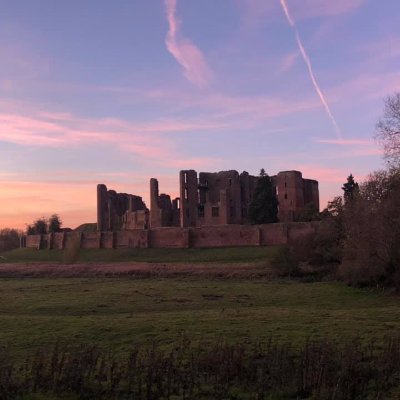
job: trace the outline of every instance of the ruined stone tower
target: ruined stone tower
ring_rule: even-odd
[[[170,196],[166,194],[159,194],[159,187],[158,180],[153,177],[150,181],[150,224],[151,228],[164,227],[179,226],[179,198],[172,201]]]
[[[296,216],[307,206],[312,205],[315,209],[319,211],[319,196],[318,181],[302,178],[302,173],[298,171],[282,171],[272,178],[277,190],[277,196],[279,204],[278,208],[279,210],[278,217],[280,221],[284,222],[296,220]]]
[[[181,227],[196,226],[196,222],[198,217],[198,187],[197,172],[193,170],[180,171],[180,223]]]
[[[234,170],[211,173],[206,171],[198,173],[193,170],[184,170],[179,173],[180,189],[180,197],[171,201],[171,197],[166,194],[160,194],[158,181],[154,177],[150,181],[150,212],[147,208],[141,197],[124,193],[117,193],[102,184],[97,186],[97,225],[99,231],[109,231],[125,229],[142,229],[180,226],[181,228],[236,224],[249,224],[248,211],[253,198],[259,177],[251,175],[247,172],[239,173]],[[301,171],[280,171],[277,175],[270,177],[275,188],[278,201],[278,217],[280,222],[286,222],[295,221],[304,209],[310,206],[319,212],[319,195],[318,182],[310,179],[303,179]]]

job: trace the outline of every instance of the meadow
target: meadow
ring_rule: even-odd
[[[99,262],[103,263],[108,262],[116,263],[123,262],[175,263],[209,263],[207,262],[219,263],[268,262],[277,252],[281,248],[277,247],[245,247],[186,249],[163,248],[137,249],[81,249],[77,252],[75,262]],[[56,250],[39,250],[24,248],[0,253],[1,258],[0,262],[19,263],[48,262],[56,263],[63,262],[69,256],[68,251]]]
[[[279,249],[269,248],[243,248],[237,249],[176,250],[127,251],[81,252],[79,263],[71,265],[60,264],[62,255],[55,252],[14,251],[5,255],[7,262],[0,263],[0,344],[9,359],[18,364],[41,349],[51,346],[93,346],[122,360],[135,348],[148,349],[155,347],[161,351],[169,352],[189,340],[192,346],[214,346],[218,343],[235,346],[251,346],[272,341],[278,345],[300,350],[311,341],[328,341],[345,346],[354,341],[384,349],[387,337],[397,337],[400,327],[400,300],[397,296],[377,290],[353,288],[334,281],[307,282],[290,279],[277,279],[272,273],[270,261]],[[111,255],[118,259],[118,263],[111,263]],[[97,261],[103,256],[103,262]]]
[[[24,354],[44,345],[61,341],[96,344],[122,353],[135,344],[157,344],[163,346],[173,345],[183,334],[196,341],[207,341],[221,338],[228,341],[237,340],[245,343],[272,337],[280,341],[302,343],[308,338],[326,338],[344,341],[356,337],[379,339],[397,332],[400,327],[400,298],[374,290],[352,288],[337,282],[302,282],[294,280],[278,280],[273,277],[269,263],[276,249],[266,248],[243,248],[238,249],[174,250],[152,250],[147,254],[141,251],[134,255],[136,260],[150,260],[154,263],[135,262],[105,263],[94,262],[102,255],[100,250],[83,253],[83,259],[91,258],[93,262],[65,265],[49,261],[49,251],[30,251],[36,258],[31,258],[35,263],[0,264],[0,342],[12,349],[15,354]],[[134,252],[114,251],[121,261],[133,256]],[[13,257],[27,257],[28,251],[12,251]],[[110,258],[110,251],[105,250],[103,260]],[[220,263],[206,263],[210,259],[221,259]],[[37,263],[39,255],[48,262]],[[252,262],[240,263],[240,257]],[[155,263],[161,259],[169,261],[165,263]]]

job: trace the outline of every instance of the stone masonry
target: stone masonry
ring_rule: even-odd
[[[137,229],[149,229],[149,212],[141,197],[124,193],[118,193],[113,190],[107,190],[106,185],[100,183],[97,187],[97,231],[111,231]]]
[[[152,228],[165,227],[179,226],[179,198],[175,199],[172,202],[170,196],[166,194],[159,194],[159,185],[157,179],[152,178],[150,181],[150,224]]]
[[[109,231],[157,228],[166,227],[179,227],[184,228],[223,225],[244,225],[249,224],[248,211],[253,198],[258,178],[246,172],[239,173],[233,170],[214,173],[204,172],[197,173],[193,170],[185,170],[180,172],[180,197],[173,200],[166,194],[159,194],[159,185],[157,179],[151,178],[150,183],[150,211],[146,206],[141,197],[108,190],[105,185],[98,185],[97,190],[98,232]],[[271,177],[276,193],[279,204],[278,209],[278,217],[281,223],[295,221],[298,214],[303,211],[305,207],[311,206],[319,211],[319,192],[317,180],[304,179],[300,171],[283,171]]]

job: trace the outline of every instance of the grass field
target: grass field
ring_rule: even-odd
[[[232,354],[240,354],[240,344],[249,349],[256,343],[272,341],[282,345],[273,358],[269,353],[263,355],[265,382],[270,382],[275,373],[284,376],[288,384],[274,384],[277,392],[298,393],[297,377],[303,375],[303,363],[308,361],[308,338],[322,343],[312,363],[316,368],[324,357],[329,357],[324,384],[328,391],[337,392],[336,378],[348,375],[347,352],[340,347],[359,351],[351,355],[349,363],[356,362],[359,369],[352,371],[356,381],[362,370],[365,387],[359,393],[382,393],[372,398],[397,398],[398,384],[393,380],[397,373],[398,348],[388,378],[386,358],[391,361],[390,338],[398,337],[400,331],[400,297],[372,290],[355,289],[338,282],[313,282],[312,284],[294,280],[277,280],[271,261],[280,250],[279,248],[80,250],[78,261],[72,264],[64,264],[65,254],[60,251],[17,250],[3,254],[0,264],[0,353],[5,349],[5,357],[0,356],[0,362],[15,363],[15,382],[24,377],[18,374],[24,364],[29,370],[27,381],[20,381],[21,400],[80,399],[79,389],[73,389],[75,360],[61,354],[47,358],[30,357],[40,348],[49,349],[58,342],[70,348],[82,344],[87,351],[93,344],[103,349],[103,356],[112,355],[105,368],[109,371],[113,355],[129,377],[133,376],[123,362],[135,347],[141,349],[144,365],[136,372],[136,389],[142,381],[151,378],[153,369],[161,371],[159,382],[168,382],[174,376],[185,388],[187,372],[184,359],[172,354],[175,372],[165,381],[163,367],[157,366],[158,356],[154,358],[147,350],[155,344],[157,351],[180,355],[189,337],[192,346],[200,345],[210,365],[206,366],[198,350],[192,359],[194,372],[197,368],[205,368],[196,379],[206,376],[198,388],[203,396],[194,398],[256,398],[247,396],[255,385],[241,375],[240,368],[247,368],[249,373],[260,366],[258,349],[256,360],[249,351],[239,366],[238,375],[230,381],[231,397],[213,396],[214,390],[224,378]],[[53,360],[66,361],[63,368],[66,385],[52,383],[58,369],[53,369]],[[112,392],[111,375],[105,381],[88,381],[85,391],[98,387],[99,383]],[[238,353],[233,353],[227,348],[213,360],[216,343],[231,343]],[[7,373],[0,374],[0,391],[4,395],[11,386]],[[358,361],[369,354],[372,343],[383,352],[363,364]],[[45,371],[54,377],[47,381],[47,385],[37,389],[32,379],[43,381],[40,374]],[[82,376],[102,377],[98,373],[89,376],[85,366],[86,355],[76,365],[80,365]],[[208,381],[213,378],[212,366],[221,363],[213,390]],[[277,395],[267,399],[300,398],[296,395]],[[288,365],[297,358],[297,374]],[[352,389],[344,381],[341,388],[351,394]],[[358,338],[364,341],[367,350],[360,350]],[[325,341],[336,341],[340,346],[332,348]],[[380,382],[389,382],[385,390]],[[370,370],[380,371],[368,376]],[[102,368],[102,361],[95,368]],[[15,399],[9,393],[7,399]]]
[[[84,262],[125,262],[130,261],[156,263],[185,262],[203,263],[208,262],[234,263],[247,262],[261,262],[269,259],[276,254],[280,247],[233,247],[231,248],[180,249],[82,249],[79,251],[77,261]],[[24,248],[1,253],[0,262],[20,263],[33,262],[63,262],[65,256],[65,252],[60,250],[38,250]]]
[[[184,278],[119,279],[109,278],[48,278],[0,279],[0,344],[8,347],[18,359],[41,346],[59,341],[74,344],[93,343],[122,353],[137,344],[172,346],[185,335],[196,341],[207,341],[219,338],[230,341],[250,342],[272,337],[283,342],[303,343],[308,337],[334,339],[345,341],[357,336],[380,339],[387,335],[396,335],[400,328],[400,303],[397,297],[351,288],[338,283],[303,283],[287,281],[280,282],[263,280],[208,279],[188,277]]]

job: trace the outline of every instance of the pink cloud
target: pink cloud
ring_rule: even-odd
[[[176,157],[178,158],[171,159],[166,162],[166,165],[178,169],[215,169],[221,160],[217,158],[205,157],[188,157],[190,158]]]
[[[188,94],[181,91],[173,90],[160,90],[152,93],[153,99],[162,102],[168,107],[171,103],[172,98],[175,113],[183,112],[195,108],[199,114],[204,115],[203,119],[214,128],[226,129],[231,127],[248,129],[255,122],[266,121],[276,117],[304,111],[314,109],[320,106],[318,101],[314,98],[298,100],[292,97],[290,98],[276,97],[264,95],[242,96],[236,96],[220,93],[215,91],[206,93],[202,92]]]
[[[209,130],[248,129],[256,124],[281,116],[314,109],[320,107],[320,103],[312,96],[304,97],[304,93],[290,93],[290,96],[259,95],[234,95],[213,90],[195,91],[186,91],[173,87],[166,86],[156,89],[149,89],[140,93],[139,97],[150,102],[153,107],[156,105],[162,109],[163,113],[179,116],[185,114],[191,115],[196,112],[196,118],[178,117],[171,119],[164,119],[141,124],[135,123],[136,128],[142,132],[187,132]],[[297,58],[300,54],[297,50],[292,55]],[[120,89],[116,86],[113,90],[118,93]],[[123,125],[124,130],[127,125]]]
[[[383,154],[383,150],[379,148],[370,146],[372,147],[369,147],[357,149],[352,150],[347,152],[342,155],[344,157],[352,158],[355,157],[361,157],[378,156],[382,156]],[[341,156],[340,156],[337,158],[341,158]]]
[[[177,18],[176,14],[177,0],[165,0],[167,19],[169,26],[166,38],[166,45],[168,50],[182,67],[186,78],[198,87],[203,87],[208,85],[211,79],[213,74],[208,66],[202,53],[191,41],[186,38],[184,38],[180,32],[180,22]]]
[[[299,53],[297,50],[286,55],[281,62],[281,72],[287,72],[291,70],[295,64],[298,58],[299,54]]]
[[[106,144],[122,152],[132,153],[144,159],[178,159],[174,141],[165,134],[174,133],[190,134],[196,132],[227,130],[233,127],[237,129],[249,129],[256,124],[280,116],[309,110],[318,107],[318,103],[315,99],[298,101],[291,99],[282,99],[265,96],[230,96],[214,92],[191,94],[175,91],[157,91],[155,99],[167,104],[173,103],[176,107],[175,114],[195,108],[199,111],[199,116],[193,119],[175,117],[174,119],[161,119],[153,121],[129,121],[111,117],[98,119],[90,119],[77,117],[69,113],[52,112],[32,109],[30,105],[19,104],[9,108],[7,113],[0,113],[0,140],[25,146],[36,147],[57,147],[68,148],[81,146]],[[264,131],[274,133],[286,130],[285,126],[269,127]]]
[[[226,128],[226,124],[219,121],[191,120],[163,120],[147,122],[136,122],[126,121],[114,118],[92,119],[79,118],[66,113],[31,112],[27,115],[11,113],[0,113],[0,140],[25,146],[38,147],[61,147],[66,148],[76,146],[107,144],[116,148],[123,152],[132,153],[145,159],[159,158],[163,160],[175,157],[174,143],[164,135],[168,133],[187,132]]]
[[[383,153],[382,149],[371,139],[352,138],[344,139],[320,139],[318,138],[313,140],[316,141],[314,142],[323,144],[330,145],[329,149],[333,148],[341,147],[340,152],[336,150],[333,152],[325,153],[323,157],[326,159],[338,160],[340,159],[362,157],[381,156]]]
[[[63,135],[63,128],[57,124],[40,119],[34,118],[13,114],[0,114],[0,140],[12,142],[18,144],[23,144],[30,141],[37,146],[57,146],[64,142]]]
[[[357,101],[364,101],[378,98],[382,98],[389,93],[400,90],[400,72],[396,70],[392,72],[378,73],[359,73],[357,70],[354,77],[334,87],[329,90],[329,96],[335,101],[342,101],[346,99],[350,99],[357,98]]]
[[[302,172],[303,178],[310,179],[315,179],[321,182],[328,182],[339,183],[343,181],[343,177],[348,175],[347,171],[343,168],[329,168],[325,166],[321,165],[300,164],[296,164],[293,168]]]
[[[375,143],[371,140],[365,139],[316,139],[315,141],[318,143],[330,144],[342,146],[353,146],[353,145],[357,146],[362,145],[360,146],[365,145],[369,146],[374,144]]]
[[[77,118],[70,116],[66,117],[48,113],[37,113],[32,116],[27,116],[15,114],[0,114],[0,141],[4,141],[30,147],[55,147],[66,148],[106,144],[122,152],[131,153],[145,161],[148,161],[155,158],[164,160],[170,157],[173,150],[173,144],[161,135],[166,132],[183,129],[181,122],[175,125],[171,122],[164,126],[162,122],[146,123],[131,123],[114,119],[89,120]]]
[[[333,199],[333,197],[338,196],[343,194],[341,187],[345,181],[350,172],[345,168],[329,168],[323,165],[297,164],[292,168],[302,172],[303,178],[310,179],[315,179],[319,182],[320,202],[320,210],[324,209],[327,205],[327,203]]]

